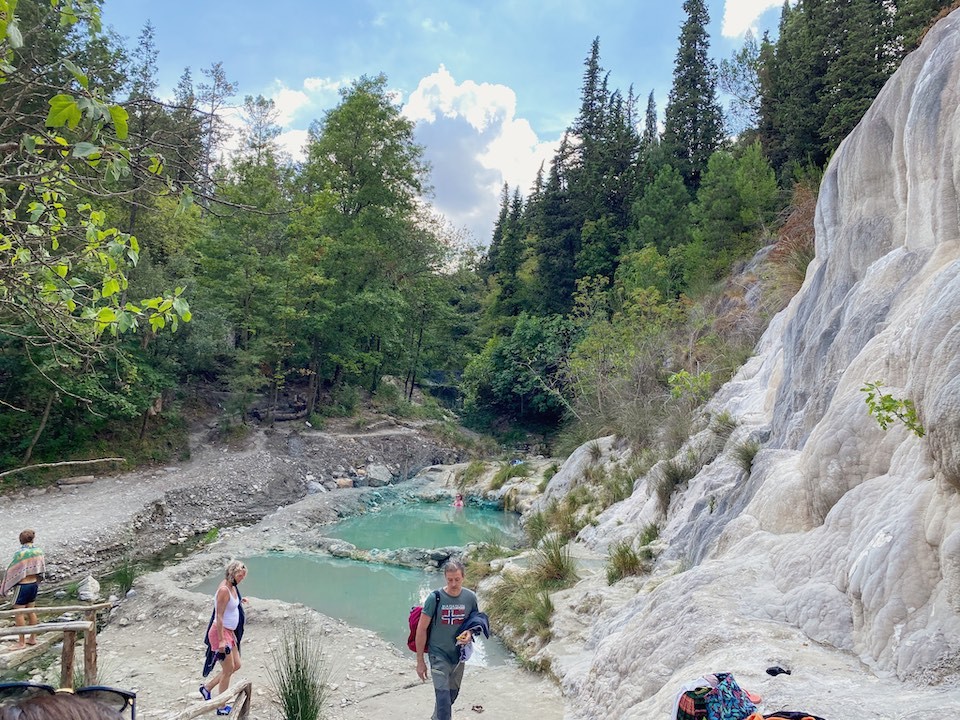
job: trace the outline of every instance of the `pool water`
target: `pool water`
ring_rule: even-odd
[[[518,542],[523,536],[518,515],[498,510],[472,507],[455,508],[445,503],[415,503],[402,505],[387,506],[378,511],[346,518],[323,532],[328,536],[344,540],[362,549],[432,548],[456,546],[460,547],[472,542],[495,542],[509,545]]]
[[[271,553],[244,559],[249,573],[239,588],[245,597],[274,599],[304,604],[328,616],[341,619],[351,625],[372,630],[410,655],[411,664],[415,656],[407,649],[408,617],[411,606],[422,604],[422,600],[434,589],[443,585],[442,575],[421,570],[300,553]],[[510,653],[496,639],[485,640],[481,638],[469,663],[480,665],[501,665],[510,661]],[[219,571],[192,589],[212,596],[223,576]]]

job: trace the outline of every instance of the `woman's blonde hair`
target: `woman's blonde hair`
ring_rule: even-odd
[[[245,565],[239,560],[232,560],[227,563],[225,570],[225,579],[232,581],[236,579],[236,575],[243,569],[245,569]]]

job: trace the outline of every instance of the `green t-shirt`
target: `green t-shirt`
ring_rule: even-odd
[[[460,625],[478,608],[476,595],[470,589],[462,588],[458,597],[451,597],[443,589],[439,590],[440,606],[434,618],[436,597],[433,591],[429,594],[423,606],[423,614],[432,618],[428,633],[429,654],[439,654],[455,665],[459,660],[459,650],[456,644],[456,639]]]

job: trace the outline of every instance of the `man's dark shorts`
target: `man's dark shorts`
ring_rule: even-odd
[[[25,606],[36,601],[38,593],[39,584],[35,582],[33,583],[19,584],[17,596],[13,605]]]

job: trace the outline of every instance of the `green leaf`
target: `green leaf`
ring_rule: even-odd
[[[119,312],[117,319],[118,331],[121,333],[125,332],[134,326],[134,320],[130,313],[124,312]]]
[[[70,72],[84,89],[88,89],[89,81],[87,75],[82,72],[78,66],[68,59],[64,59],[63,62],[64,67]]]
[[[64,94],[58,94],[49,100],[50,110],[44,124],[49,127],[62,127],[65,125],[72,129],[76,127],[81,118],[81,113],[76,101],[72,96]]]
[[[74,147],[73,154],[72,152],[73,157],[84,158],[96,154],[100,154],[101,148],[89,142],[79,142]]]
[[[109,107],[110,114],[116,133],[118,140],[125,140],[128,136],[128,124],[129,114],[124,108],[118,105],[113,105]]]
[[[188,302],[178,296],[173,302],[173,308],[177,315],[182,316],[189,313],[189,307]]]
[[[118,293],[120,290],[120,284],[118,280],[114,278],[109,278],[104,281],[102,291],[102,297],[106,298]]]
[[[68,266],[64,264],[59,264],[54,267],[54,271],[59,277],[64,278],[66,277],[68,270]]]

